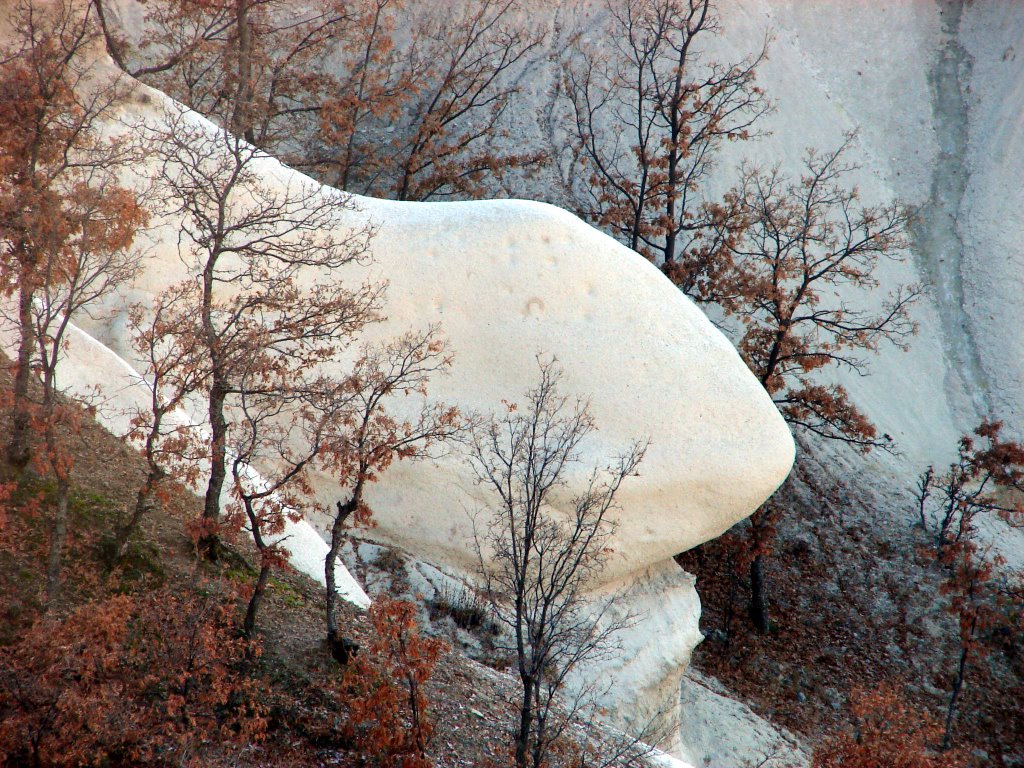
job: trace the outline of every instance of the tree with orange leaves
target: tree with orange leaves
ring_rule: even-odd
[[[346,228],[345,213],[354,207],[350,197],[308,181],[298,180],[277,187],[258,170],[267,155],[243,139],[221,128],[210,132],[182,110],[168,115],[167,125],[153,132],[153,152],[159,163],[158,186],[166,197],[166,214],[180,217],[182,230],[178,248],[189,275],[180,285],[170,287],[180,323],[172,330],[178,344],[203,350],[201,355],[187,358],[187,364],[200,366],[203,374],[195,378],[207,414],[206,459],[211,467],[206,483],[200,547],[206,556],[216,558],[222,499],[229,473],[229,443],[234,409],[240,397],[274,397],[317,376],[322,364],[334,358],[366,323],[374,321],[384,287],[379,284],[347,285],[336,270],[365,256],[371,228]]]
[[[897,202],[876,206],[861,205],[857,189],[844,182],[853,169],[844,156],[855,136],[849,135],[840,147],[828,153],[807,152],[802,178],[794,182],[777,169],[745,168],[740,186],[730,194],[743,225],[738,234],[721,232],[721,238],[728,241],[729,265],[717,291],[725,313],[741,320],[740,354],[791,425],[822,438],[843,442],[865,451],[888,446],[889,436],[881,436],[840,384],[822,384],[814,377],[825,368],[844,368],[863,375],[868,365],[861,355],[876,351],[883,342],[904,348],[917,329],[908,312],[919,291],[916,286],[899,285],[874,308],[859,306],[853,298],[835,299],[837,290],[849,296],[873,290],[880,284],[875,272],[880,260],[904,260],[909,212]],[[751,615],[759,630],[768,631],[769,617],[764,561],[771,551],[776,514],[771,501],[750,518]]]
[[[724,142],[748,139],[756,130],[756,121],[769,110],[768,100],[756,83],[756,69],[766,55],[767,41],[760,51],[732,65],[705,60],[702,46],[721,29],[712,0],[606,0],[607,29],[598,45],[577,34],[564,61],[559,93],[568,106],[570,146],[563,180],[578,212],[654,263],[690,297],[700,300],[714,299],[723,249],[736,225],[734,213],[726,203],[709,204],[701,190]]]
[[[178,0],[146,4],[144,31],[118,29],[114,18],[106,12],[104,0],[95,0],[110,54],[124,71],[160,89],[187,106],[203,114],[250,143],[281,156],[290,156],[298,135],[313,129],[322,100],[335,81],[324,65],[333,47],[358,15],[349,2],[333,2],[299,7],[284,0]]]
[[[505,113],[519,91],[513,75],[539,46],[544,33],[521,19],[522,0],[474,0],[461,4],[412,3],[407,0],[353,0],[300,9],[282,0],[177,0],[148,6],[146,35],[133,41],[104,14],[107,45],[118,62],[130,73],[145,80],[239,136],[325,182],[348,191],[407,200],[422,200],[444,196],[477,197],[513,172],[537,165],[544,155],[537,150],[507,150],[496,140],[508,135]],[[400,41],[394,32],[398,23],[404,28]]]
[[[984,419],[971,435],[964,435],[959,442],[957,458],[943,475],[936,476],[931,466],[922,475],[918,487],[919,520],[927,530],[934,525],[934,555],[947,574],[941,590],[949,599],[947,610],[958,622],[958,654],[946,716],[942,747],[950,747],[960,698],[970,666],[977,663],[988,652],[983,637],[1000,619],[995,580],[997,570],[1006,563],[1000,555],[978,545],[978,523],[986,517],[996,517],[1017,528],[1024,527],[1024,504],[1012,500],[1012,494],[1024,492],[1024,444],[1001,437],[1002,422]]]
[[[365,753],[375,756],[383,766],[406,768],[430,768],[433,764],[427,753],[433,730],[425,688],[445,647],[439,639],[422,636],[417,625],[416,605],[383,597],[371,606],[369,613],[372,634],[367,645],[349,663],[340,686],[343,707],[347,710],[346,732]]]
[[[961,755],[937,752],[943,728],[927,713],[913,709],[893,686],[884,685],[877,689],[857,689],[851,694],[850,707],[854,728],[853,733],[841,733],[827,740],[814,751],[813,768],[960,768],[967,763]]]
[[[0,136],[0,235],[4,247],[0,265],[0,284],[7,295],[16,295],[13,319],[19,339],[13,396],[14,415],[7,451],[11,464],[24,468],[33,457],[41,470],[53,473],[57,488],[56,511],[51,524],[46,591],[51,602],[59,591],[62,553],[67,535],[72,460],[63,440],[76,428],[76,413],[58,401],[58,372],[74,317],[89,310],[135,275],[141,256],[131,248],[137,231],[148,218],[135,192],[119,185],[115,174],[136,154],[128,139],[105,139],[98,134],[98,125],[127,93],[120,80],[105,78],[93,67],[90,48],[98,38],[90,7],[64,2],[43,5],[25,0],[15,7],[13,42],[1,55],[5,64],[0,81],[0,119],[6,127]],[[35,371],[44,385],[39,403],[30,398],[29,378]],[[31,433],[38,431],[43,437],[44,451],[33,456]]]
[[[198,426],[188,418],[183,407],[187,400],[201,390],[208,373],[202,364],[203,350],[189,335],[188,306],[184,300],[190,290],[186,284],[171,287],[146,306],[135,304],[128,311],[128,324],[132,334],[132,344],[146,381],[149,396],[142,405],[128,412],[129,429],[125,439],[138,445],[146,463],[146,474],[127,519],[119,520],[115,530],[109,565],[111,569],[117,566],[144,516],[167,497],[164,480],[170,476],[188,485],[197,485],[204,449],[197,437]]]
[[[130,245],[135,229],[143,219],[138,205],[129,192],[116,184],[112,173],[132,156],[130,147],[123,141],[110,141],[99,136],[95,127],[126,93],[120,82],[100,82],[89,49],[98,40],[91,8],[66,1],[42,4],[33,0],[20,0],[12,9],[13,34],[0,56],[3,65],[0,81],[0,203],[0,288],[5,296],[16,296],[15,321],[19,337],[14,389],[14,418],[7,450],[10,463],[24,468],[31,456],[29,437],[32,415],[27,387],[38,351],[38,318],[33,313],[40,290],[76,277],[82,283],[81,260],[110,259]],[[100,289],[95,273],[68,309],[75,312]]]
[[[372,512],[365,500],[365,491],[396,459],[413,460],[430,456],[438,445],[457,438],[466,427],[457,409],[440,403],[431,403],[425,399],[430,377],[448,371],[452,359],[435,327],[419,332],[410,332],[381,346],[367,348],[336,395],[341,406],[331,434],[327,438],[327,467],[343,484],[349,498],[337,502],[332,516],[329,549],[325,559],[327,638],[332,645],[343,642],[338,633],[338,600],[335,575],[335,563],[345,539],[348,524],[370,525]],[[398,414],[400,400],[410,396],[422,397],[422,404],[410,418],[402,419]]]

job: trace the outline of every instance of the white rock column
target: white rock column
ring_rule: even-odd
[[[639,736],[673,755],[684,757],[685,752],[679,736],[681,716],[679,691],[692,651],[703,638],[699,630],[700,604],[695,588],[695,578],[669,559],[650,566],[618,582],[602,587],[597,599],[614,601],[602,619],[606,623],[617,622],[629,625],[614,636],[618,649],[608,659],[581,664],[569,681],[569,696],[588,686],[596,690],[595,704],[601,717],[614,727],[629,734]]]

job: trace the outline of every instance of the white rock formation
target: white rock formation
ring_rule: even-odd
[[[586,446],[585,465],[603,462],[636,438],[651,440],[640,476],[624,484],[604,590],[632,585],[620,607],[639,617],[630,635],[621,638],[628,652],[608,668],[587,670],[614,683],[603,702],[615,722],[630,725],[656,701],[666,700],[670,720],[678,717],[678,680],[697,640],[698,603],[691,580],[670,561],[671,556],[719,534],[757,507],[786,476],[793,458],[793,441],[775,408],[724,336],[648,262],[572,216],[552,206],[520,201],[412,205],[359,198],[343,229],[374,225],[371,266],[346,268],[338,280],[388,280],[386,320],[368,329],[366,340],[387,339],[409,329],[438,322],[456,354],[452,373],[431,383],[431,395],[467,411],[488,411],[520,396],[537,379],[537,354],[555,355],[565,370],[563,391],[587,397],[600,430]],[[431,463],[397,463],[367,494],[378,526],[369,534],[458,573],[472,574],[476,568],[468,517],[490,503],[459,455]],[[61,376],[79,389],[103,383],[114,400],[134,397],[123,383],[132,374],[119,360],[106,365],[86,335],[77,336]],[[170,282],[187,276],[177,250],[179,223],[170,217],[157,230],[144,273],[127,294],[133,300],[145,300]],[[102,322],[83,321],[86,332],[131,363],[130,344],[124,334],[124,297],[107,307],[115,313]],[[170,103],[161,94],[141,87],[123,116],[161,122]],[[283,186],[303,179],[271,158],[259,160],[262,182]],[[332,478],[323,475],[314,482],[321,499],[330,504],[342,493]],[[296,551],[297,561],[315,564],[323,556],[322,541],[313,553]],[[586,481],[587,469],[570,478],[566,496]],[[203,131],[216,129],[194,114],[189,120]],[[337,366],[344,370],[351,361],[339,357]],[[150,169],[143,165],[136,172],[145,179]]]
[[[932,287],[913,312],[921,328],[909,353],[883,347],[867,378],[840,372],[837,377],[880,430],[893,436],[903,457],[874,454],[866,459],[839,453],[827,460],[841,476],[892,488],[908,487],[922,466],[950,461],[959,436],[986,415],[1002,418],[1019,437],[1024,431],[1024,293],[1024,191],[1018,181],[1024,158],[1021,112],[1024,108],[1024,4],[1011,0],[878,0],[868,3],[789,0],[734,0],[719,3],[723,31],[710,55],[731,62],[757,49],[769,29],[775,35],[769,58],[759,69],[759,81],[777,108],[764,124],[771,134],[757,141],[730,145],[715,182],[721,192],[734,181],[732,166],[743,157],[795,171],[806,146],[835,147],[848,129],[860,130],[851,157],[863,166],[858,178],[866,202],[898,196],[921,209],[912,262],[883,269],[883,284],[922,282]],[[551,85],[551,70],[538,63],[521,82],[534,101],[516,117],[516,140],[542,140],[543,132],[532,117]],[[557,10],[580,13],[592,37],[598,30],[605,0],[526,0],[531,18],[544,26]],[[1024,568],[1024,542],[997,528],[991,535],[1011,562]],[[381,488],[379,503],[397,508],[404,502]],[[644,468],[644,483],[657,484],[652,458]],[[608,447],[637,433],[628,428],[607,441]],[[457,311],[449,300],[444,309],[446,325]],[[497,396],[512,397],[523,388],[517,385]],[[629,504],[648,492],[637,485]],[[525,310],[540,308],[521,295]]]
[[[700,601],[694,588],[695,578],[681,569],[673,560],[665,560],[628,576],[622,582],[606,584],[596,597],[613,599],[604,620],[622,623],[627,627],[613,636],[619,648],[613,658],[598,665],[584,664],[569,681],[571,687],[591,686],[599,695],[599,704],[612,714],[612,722],[627,733],[640,734],[671,754],[687,757],[686,732],[679,727],[685,716],[684,704],[679,695],[681,679],[689,664],[692,650],[703,638],[699,631]]]
[[[608,581],[638,581],[641,620],[628,642],[632,652],[607,703],[614,719],[625,722],[644,695],[676,688],[680,672],[697,640],[697,600],[690,581],[667,558],[721,532],[755,508],[784,479],[793,458],[792,438],[775,409],[724,337],[647,262],[565,212],[550,206],[525,202],[406,204],[361,199],[348,227],[372,222],[378,229],[371,245],[373,266],[347,270],[341,280],[388,279],[387,320],[371,328],[368,338],[389,338],[409,328],[439,322],[457,357],[451,375],[431,383],[431,395],[470,411],[492,410],[504,399],[516,400],[537,378],[536,354],[554,354],[565,368],[564,391],[589,397],[600,430],[588,446],[590,464],[605,460],[637,437],[652,440],[641,475],[624,486]],[[398,463],[374,486],[369,497],[378,525],[372,535],[455,571],[471,574],[475,557],[469,535],[469,515],[488,504],[459,456],[436,463]],[[177,252],[176,221],[167,220],[154,243],[145,273],[131,289],[132,299],[143,299],[186,273]],[[107,366],[90,353],[68,357],[62,376],[79,387],[105,382],[115,398],[126,396],[121,380],[130,374],[118,364]],[[123,322],[116,316],[102,324],[88,323],[86,329],[111,349],[129,357]],[[163,95],[143,89],[125,116],[162,120]],[[294,183],[298,176],[270,158],[260,160],[265,183]],[[341,492],[330,477],[319,477],[316,486],[324,501],[332,502]],[[640,641],[656,627],[661,637],[656,645]],[[194,124],[213,131],[206,121],[194,116]],[[669,599],[654,592],[670,586]],[[571,482],[586,482],[583,470]]]
[[[685,746],[683,754],[696,768],[716,768],[720,766],[754,766],[771,757],[764,765],[774,768],[807,768],[811,763],[809,750],[792,734],[776,727],[757,715],[748,707],[732,698],[714,679],[706,677],[694,669],[689,669],[683,677],[680,696],[681,718],[681,736]]]

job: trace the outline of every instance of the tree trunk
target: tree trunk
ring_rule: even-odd
[[[128,73],[129,67],[124,59],[122,47],[120,43],[111,32],[110,26],[106,17],[104,5],[102,0],[93,0],[93,5],[96,10],[100,28],[103,33],[107,52],[119,68]]]
[[[131,516],[126,523],[118,528],[109,565],[111,570],[119,563],[123,556],[131,536],[137,528],[143,517],[150,507],[150,500],[158,479],[157,473],[151,470],[148,474],[142,486],[137,493],[136,502]]]
[[[354,494],[352,499],[343,505],[339,500],[336,505],[336,516],[332,526],[330,547],[325,559],[326,607],[327,636],[328,640],[332,645],[338,641],[337,600],[335,569],[336,560],[344,540],[345,523],[358,504],[357,498]]]
[[[664,265],[674,266],[677,259],[676,249],[677,203],[676,199],[678,182],[677,178],[678,170],[678,159],[677,152],[673,150],[669,153],[668,164],[668,175],[666,197],[666,216],[667,228],[665,235]]]
[[[199,542],[199,550],[207,559],[214,562],[218,559],[220,543],[217,530],[220,514],[220,502],[226,475],[226,452],[227,424],[224,415],[226,396],[225,387],[219,382],[215,382],[211,390],[209,406],[209,418],[211,426],[211,467],[207,490],[205,495],[203,516],[204,532]]]
[[[967,668],[968,656],[968,649],[962,647],[958,668],[958,672],[954,683],[948,708],[942,745],[942,750],[948,750],[951,743],[951,737],[953,724],[956,712],[956,708],[965,678]]]
[[[19,470],[24,469],[31,459],[31,450],[30,443],[32,415],[28,393],[31,373],[31,357],[36,343],[32,310],[33,292],[23,288],[19,295],[18,319],[20,335],[13,389],[13,411],[10,437],[7,448],[7,458],[9,463]]]
[[[412,178],[412,173],[410,167],[413,159],[409,158],[406,164],[403,168],[401,180],[396,189],[396,200],[401,201],[407,201],[409,197]]]
[[[733,634],[733,627],[736,611],[736,603],[739,598],[739,578],[737,572],[737,564],[734,555],[727,555],[726,567],[728,575],[728,588],[727,597],[723,614],[723,629],[726,648],[730,650]]]
[[[47,603],[49,607],[60,596],[60,582],[63,551],[67,533],[69,498],[69,484],[66,477],[59,477],[57,481],[57,507],[51,531],[50,546],[47,561]]]
[[[235,134],[242,137],[251,144],[255,144],[255,138],[253,122],[252,65],[253,43],[252,30],[249,15],[251,0],[236,0],[235,15],[237,34],[237,51],[236,74],[237,80],[232,119],[232,129]]]
[[[535,710],[532,727],[533,731],[531,738],[532,742],[532,763],[531,768],[544,768],[547,764],[546,756],[549,746],[546,742],[546,721],[550,700],[545,701],[543,697],[543,678],[539,676],[534,679],[533,690],[533,705]]]
[[[520,719],[515,748],[515,760],[516,768],[528,768],[529,747],[530,735],[532,724],[534,704],[532,700],[533,685],[529,678],[523,677],[523,693],[520,711]]]
[[[246,639],[251,640],[255,629],[256,619],[266,588],[271,570],[271,566],[264,561],[261,566],[257,582],[253,593],[249,601],[243,627],[244,635]]]
[[[763,634],[768,632],[770,628],[770,616],[767,595],[767,587],[764,566],[764,557],[758,553],[751,562],[750,571],[751,590],[750,599],[750,612],[751,618],[757,630]]]

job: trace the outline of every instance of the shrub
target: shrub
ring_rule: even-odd
[[[344,730],[354,746],[385,768],[429,768],[432,764],[427,752],[433,730],[424,685],[430,679],[443,648],[441,640],[421,636],[416,621],[416,608],[411,603],[384,598],[375,602],[368,611],[372,629],[372,637],[348,664],[340,689],[349,716]]]
[[[943,730],[940,724],[926,712],[916,710],[904,700],[896,689],[890,686],[882,686],[872,689],[860,689],[852,692],[850,705],[854,728],[852,733],[847,732],[836,735],[814,751],[813,768],[959,768],[966,764],[962,756],[954,752],[939,753],[933,750],[942,740]]]
[[[122,595],[85,604],[61,621],[49,615],[35,624],[11,646],[0,651],[0,762],[15,765],[51,766],[164,764],[201,765],[211,747],[259,740],[265,729],[262,707],[256,701],[257,686],[244,672],[242,661],[258,649],[238,640],[230,604],[216,595],[195,590],[161,590],[142,596]]]

